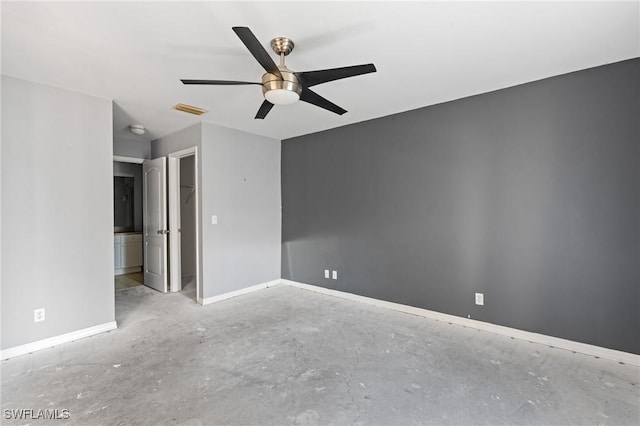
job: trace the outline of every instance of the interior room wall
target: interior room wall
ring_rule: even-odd
[[[201,284],[200,297],[204,299],[225,293],[268,282],[280,278],[281,229],[280,178],[280,141],[208,123],[200,123],[152,142],[152,159],[194,146],[198,147],[197,165],[200,172],[196,178],[200,204],[199,230],[201,234],[200,251]],[[217,216],[218,224],[212,224],[213,215]]]
[[[113,176],[117,176],[134,177],[134,220],[135,232],[142,232],[142,222],[143,218],[142,205],[143,198],[142,179],[142,165],[140,164],[119,162],[113,162]]]
[[[187,277],[191,277],[196,275],[196,204],[195,190],[196,186],[195,165],[195,156],[190,156],[180,159],[180,209],[181,231],[181,268],[182,276]]]
[[[193,125],[155,140],[151,141],[151,150],[150,154],[152,159],[158,158],[162,156],[166,156],[171,153],[194,147],[199,148],[202,142],[202,127],[201,122]]]
[[[206,298],[275,280],[280,278],[281,212],[280,157],[280,141],[203,122],[203,131],[201,157],[202,214],[203,260],[205,286],[202,295]],[[211,220],[213,215],[217,216],[218,223],[214,225]]]
[[[133,134],[130,138],[118,137],[114,137],[113,142],[113,155],[118,156],[146,159],[151,158],[151,142],[140,137],[135,137]]]
[[[283,223],[282,264],[283,278],[460,316],[628,352],[640,353],[640,235],[638,231],[640,212],[640,58],[560,76],[400,114],[283,141],[282,152]],[[338,280],[324,279],[324,269],[338,270]],[[475,305],[474,292],[484,293],[485,306]]]
[[[2,186],[1,333],[1,348],[6,349],[114,321],[113,240],[112,114],[111,101],[29,82],[2,75]],[[34,323],[34,309],[45,308],[45,321]]]

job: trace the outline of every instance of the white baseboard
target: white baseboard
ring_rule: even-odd
[[[98,334],[112,330],[117,328],[116,321],[110,322],[87,328],[64,334],[22,345],[6,349],[0,351],[0,359],[3,360],[30,353],[55,346]]]
[[[275,280],[259,284],[234,291],[221,294],[216,296],[205,298],[199,298],[198,301],[201,305],[206,305],[238,296],[249,293],[255,291],[265,289],[281,283],[280,279]]]
[[[117,269],[114,269],[114,275],[117,276],[129,274],[133,273],[142,272],[142,267],[140,266],[136,266],[138,267],[133,267]]]
[[[592,356],[632,365],[640,366],[640,355],[625,352],[540,334],[461,317],[410,306],[362,296],[308,284],[282,279],[282,284],[288,285],[312,291],[368,304],[384,308],[472,328],[519,339],[554,347]]]

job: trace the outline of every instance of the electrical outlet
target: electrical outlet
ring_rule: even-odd
[[[212,215],[211,218],[211,222],[214,226],[215,225],[219,222],[218,221],[217,215]]]
[[[478,305],[484,305],[484,294],[482,293],[475,293],[475,304]]]
[[[333,270],[335,271],[332,271],[332,278],[333,280],[337,280],[337,271]]]
[[[325,269],[324,272],[324,278],[329,279],[330,277],[330,271],[327,269]]]
[[[40,322],[45,320],[45,309],[43,308],[39,308],[41,309],[35,309],[34,312],[34,322]]]

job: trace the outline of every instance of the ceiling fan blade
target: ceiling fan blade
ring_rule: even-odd
[[[254,82],[235,81],[219,80],[203,80],[185,79],[181,79],[181,82],[186,85],[262,85],[262,83]]]
[[[301,100],[325,109],[335,113],[341,115],[348,112],[342,108],[319,95],[308,88],[304,87],[301,92],[300,99]]]
[[[271,57],[248,27],[233,27],[232,29],[245,45],[250,52],[263,68],[268,72],[282,78],[282,76],[277,66]]]
[[[270,102],[266,100],[264,100],[264,101],[260,107],[255,117],[255,119],[264,119],[274,105]]]
[[[330,69],[295,73],[298,78],[300,79],[304,86],[309,87],[327,82],[369,73],[376,72],[375,64],[366,64],[364,65],[360,65],[352,66]]]

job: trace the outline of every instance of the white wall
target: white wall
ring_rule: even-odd
[[[201,295],[206,298],[280,278],[281,234],[280,140],[251,134],[203,122],[202,127],[201,171],[202,205],[203,275],[204,291]],[[211,225],[211,215],[218,215],[218,225]]]
[[[133,133],[129,138],[120,137],[113,137],[113,155],[127,157],[146,159],[151,158],[151,142],[140,137],[136,137]]]
[[[200,147],[202,139],[202,130],[201,123],[196,124],[183,129],[155,140],[151,142],[151,157],[152,159],[167,155],[171,153],[193,147]]]
[[[198,146],[197,167],[201,174],[196,179],[200,203],[200,267],[201,281],[200,298],[207,298],[270,281],[280,278],[281,234],[280,157],[280,141],[235,130],[208,123],[200,123],[152,142],[152,159],[193,146]],[[211,225],[211,215],[218,215],[218,225]]]
[[[2,76],[2,232],[1,345],[3,350],[20,345],[114,321],[113,240],[113,219],[112,106],[111,101],[8,77]],[[45,322],[33,323],[35,308],[46,308]]]

